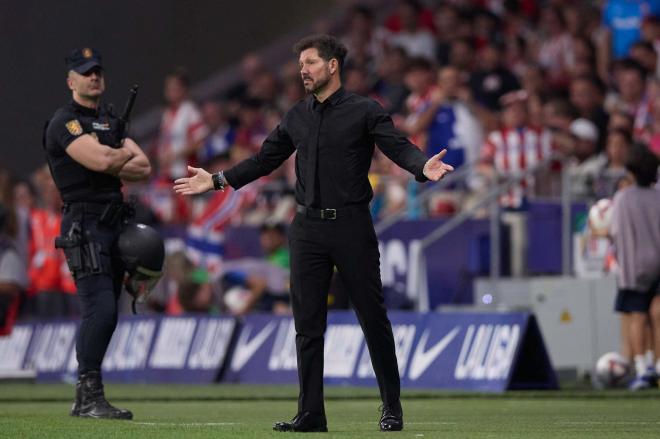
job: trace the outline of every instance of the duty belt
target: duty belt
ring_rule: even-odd
[[[307,206],[297,205],[295,210],[308,218],[327,220],[335,220],[341,218],[350,218],[353,214],[355,212],[359,210],[367,210],[367,207],[362,205],[350,206],[339,208],[328,208],[322,209],[305,207]]]

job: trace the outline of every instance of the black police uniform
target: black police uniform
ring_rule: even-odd
[[[100,418],[132,419],[132,412],[113,407],[105,400],[100,371],[103,358],[117,323],[119,298],[125,269],[117,250],[117,239],[128,216],[129,207],[122,202],[121,181],[117,177],[90,170],[74,160],[66,152],[67,147],[81,136],[90,135],[98,139],[99,143],[110,146],[116,145],[121,135],[118,120],[106,107],[91,109],[80,105],[73,100],[56,111],[45,128],[44,143],[48,164],[64,203],[60,237],[56,241],[56,246],[64,249],[68,265],[74,277],[81,306],[82,321],[79,329],[76,347],[80,378],[76,390],[76,399],[70,415]],[[95,66],[100,66],[100,56],[93,49],[81,49],[73,52],[67,60],[68,68],[84,73]]]

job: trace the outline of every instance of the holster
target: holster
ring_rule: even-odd
[[[55,247],[63,249],[69,269],[73,277],[77,280],[93,274],[110,273],[111,269],[101,256],[102,248],[101,244],[92,240],[88,236],[84,240],[82,233],[80,222],[74,221],[70,229],[65,236],[60,236],[55,239]]]
[[[55,248],[59,248],[63,249],[69,269],[74,277],[83,269],[82,246],[82,232],[80,222],[74,221],[71,227],[64,236],[55,237]]]

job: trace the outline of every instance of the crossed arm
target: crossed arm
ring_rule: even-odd
[[[148,178],[151,172],[151,166],[149,160],[139,147],[131,138],[125,138],[122,147],[118,148],[114,148],[101,144],[93,137],[89,135],[82,135],[71,143],[66,149],[67,154],[76,161],[87,168],[91,170],[116,176],[127,181],[140,181]]]

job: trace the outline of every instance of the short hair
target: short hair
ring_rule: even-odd
[[[607,92],[607,87],[605,84],[598,76],[589,74],[583,74],[585,75],[580,75],[574,78],[572,82],[583,81],[588,82],[596,88],[600,94],[605,95]]]
[[[641,40],[636,42],[631,45],[630,49],[639,48],[643,49],[650,52],[655,53],[654,45],[650,42]]]
[[[610,128],[607,133],[608,137],[612,135],[619,135],[623,137],[626,142],[630,145],[631,145],[633,141],[632,134],[628,131],[624,129],[620,128]]]
[[[338,62],[340,71],[342,69],[347,53],[347,48],[336,38],[332,36],[323,34],[324,35],[312,35],[304,38],[297,42],[293,47],[293,51],[298,55],[305,50],[312,48],[318,49],[319,56],[327,62],[334,58]]]
[[[188,88],[190,85],[190,78],[189,73],[187,69],[183,67],[178,67],[166,75],[166,78],[173,78],[178,80],[184,87]]]
[[[635,60],[631,58],[625,58],[618,61],[617,68],[623,70],[627,70],[636,72],[639,76],[642,79],[646,78],[647,72],[645,68],[641,64]]]
[[[427,59],[423,57],[415,57],[410,59],[406,67],[406,72],[418,70],[431,71],[433,70],[433,66],[431,62]]]
[[[658,169],[660,165],[660,161],[657,156],[650,151],[644,144],[639,143],[635,143],[629,151],[625,166],[628,171],[633,175],[637,184],[642,187],[649,187],[657,181]]]

